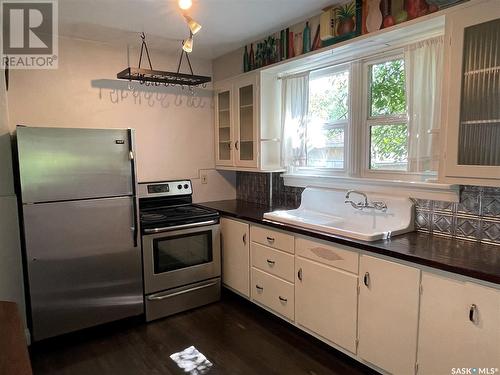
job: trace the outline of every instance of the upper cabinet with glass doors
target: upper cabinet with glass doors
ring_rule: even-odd
[[[220,86],[215,95],[216,111],[216,127],[215,131],[216,153],[216,165],[226,165],[230,166],[233,165],[233,154],[232,150],[233,146],[232,106],[232,88],[229,84],[225,86]]]
[[[261,95],[260,91],[261,73],[257,72],[252,72],[224,81],[215,83],[215,140],[216,168],[220,169],[256,171],[281,171],[280,143],[280,133],[281,125],[278,117],[267,113],[267,108],[277,104],[273,102],[277,96],[271,91]],[[262,100],[266,100],[263,110],[261,104]],[[268,95],[271,99],[265,99]]]
[[[444,169],[443,180],[467,184],[500,186],[500,0],[492,0],[451,13],[446,19],[446,36],[450,44],[446,60],[449,70],[447,90],[443,90],[444,96],[444,108],[443,113],[446,126]]]

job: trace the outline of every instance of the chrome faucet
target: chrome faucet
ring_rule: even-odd
[[[363,210],[368,208],[378,210],[383,212],[387,212],[387,204],[383,201],[373,201],[369,203],[367,195],[363,192],[355,190],[350,190],[346,193],[345,200],[345,204],[351,204],[352,207],[358,210]],[[360,195],[364,198],[364,202],[355,202],[349,199],[351,194],[354,193]]]

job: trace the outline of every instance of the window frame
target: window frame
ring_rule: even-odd
[[[361,109],[362,116],[359,123],[361,140],[359,140],[363,153],[361,163],[361,177],[375,179],[387,179],[392,180],[397,179],[410,181],[421,180],[422,176],[429,176],[422,173],[411,172],[408,168],[404,170],[370,169],[371,153],[371,127],[377,125],[388,126],[402,124],[406,124],[408,131],[407,144],[410,138],[409,127],[409,117],[408,104],[411,99],[411,93],[407,91],[408,84],[405,79],[406,113],[398,115],[391,115],[371,116],[371,104],[370,67],[374,65],[393,60],[402,59],[404,62],[404,51],[402,47],[376,56],[366,58],[361,60],[362,78],[361,90],[362,110]]]
[[[344,168],[298,167],[291,168],[287,165],[289,175],[359,178],[370,180],[384,180],[418,182],[436,180],[439,170],[432,173],[411,171],[408,166],[406,171],[398,170],[370,169],[371,146],[370,135],[370,128],[374,125],[388,125],[405,124],[408,128],[408,143],[411,135],[409,127],[410,118],[409,107],[412,97],[412,93],[408,91],[409,85],[405,78],[406,113],[394,116],[369,116],[370,106],[369,67],[375,64],[396,59],[405,59],[404,52],[405,45],[380,53],[374,53],[361,58],[355,58],[325,65],[309,70],[309,74],[318,71],[323,71],[325,75],[345,70],[349,71],[349,93],[348,98],[349,114],[347,124],[344,133]],[[405,60],[405,73],[407,68]]]
[[[350,145],[351,141],[352,115],[352,90],[353,86],[352,75],[352,65],[351,61],[346,63],[341,63],[319,68],[309,71],[309,82],[313,79],[320,78],[341,72],[346,71],[348,72],[348,100],[347,98],[348,113],[347,120],[338,120],[331,122],[323,123],[323,129],[344,128],[343,168],[313,167],[308,166],[302,167],[295,167],[293,172],[299,174],[330,175],[344,176],[349,174]],[[307,130],[306,132],[306,154],[307,152]]]

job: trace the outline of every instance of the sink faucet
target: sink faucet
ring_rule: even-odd
[[[346,193],[345,200],[345,204],[351,204],[352,207],[358,210],[363,210],[369,208],[385,212],[387,211],[387,204],[383,201],[373,201],[369,203],[366,193],[360,191],[354,190],[350,190]],[[364,202],[355,202],[349,199],[351,194],[356,194],[360,195],[364,198]]]

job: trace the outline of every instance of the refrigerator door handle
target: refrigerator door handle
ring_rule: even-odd
[[[131,164],[132,191],[133,193],[132,199],[133,203],[133,241],[134,247],[138,247],[138,241],[139,227],[137,209],[137,200],[136,196],[137,194],[137,190],[136,183],[137,185],[136,177],[135,158],[133,157],[134,153],[134,140],[132,132],[132,129],[128,129],[129,152],[129,156]]]

